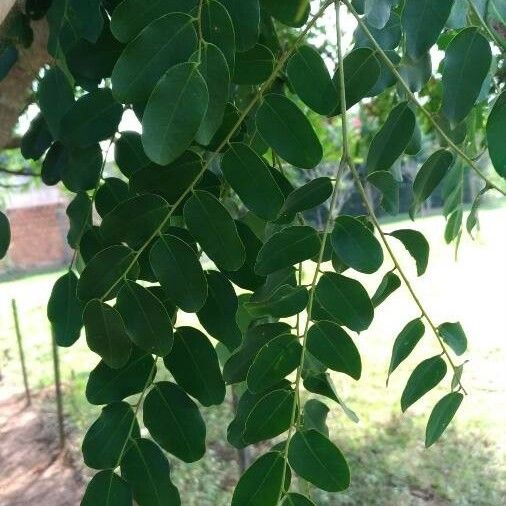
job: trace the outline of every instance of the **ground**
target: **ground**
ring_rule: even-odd
[[[23,506],[32,504],[57,506],[78,505],[83,489],[83,481],[72,461],[72,455],[67,451],[61,451],[58,440],[56,424],[40,410],[40,395],[35,398],[32,406],[27,406],[24,396],[16,395],[0,399],[0,467],[3,471],[0,475],[0,504],[8,506]]]
[[[388,389],[385,380],[393,341],[404,324],[419,315],[405,290],[401,289],[382,305],[372,327],[356,338],[364,363],[364,372],[360,381],[355,383],[347,377],[336,374],[335,381],[340,394],[360,416],[360,423],[356,425],[350,422],[335,405],[331,406],[330,435],[349,460],[352,473],[352,486],[344,494],[315,496],[319,505],[416,506],[420,505],[501,506],[506,495],[506,409],[504,404],[506,351],[504,343],[504,299],[506,235],[506,207],[481,212],[482,228],[476,241],[464,237],[456,262],[453,248],[443,244],[443,217],[429,217],[412,223],[407,221],[385,223],[385,230],[413,227],[423,231],[431,244],[431,256],[427,275],[417,279],[413,261],[397,243],[393,243],[409,276],[428,311],[436,322],[461,321],[469,339],[469,352],[457,361],[466,361],[463,383],[469,392],[452,427],[437,445],[426,451],[423,446],[425,422],[432,407],[448,389],[450,374],[439,388],[414,405],[402,416],[400,412],[399,398],[409,374],[420,360],[439,352],[435,338],[428,332],[412,357],[393,374]],[[50,335],[45,316],[45,304],[52,284],[60,273],[54,272],[3,282],[0,286],[0,367],[2,391],[13,385],[22,385],[10,310],[10,298],[15,297],[18,303],[32,389],[52,387]],[[231,489],[237,477],[236,453],[221,442],[232,411],[228,400],[223,407],[203,410],[208,426],[208,452],[203,460],[192,466],[171,461],[173,478],[181,490],[184,506],[224,506],[230,503]],[[65,407],[68,429],[73,428],[68,444],[71,455],[78,455],[79,439],[98,413],[97,408],[88,405],[83,397],[87,374],[97,360],[81,339],[73,348],[60,351],[65,392]],[[357,276],[372,293],[390,265],[387,261],[382,272],[372,276]],[[36,442],[28,438],[9,451],[2,434],[2,454],[14,455],[28,444],[32,447]],[[78,502],[65,496],[60,503],[37,501],[40,506],[59,504],[73,506]],[[76,462],[73,467],[85,481],[90,474]],[[45,412],[54,410],[52,399],[47,399],[42,405]],[[24,505],[33,502],[7,502],[0,496],[2,506]],[[183,315],[178,324],[196,324],[189,316]],[[26,415],[18,414],[13,407],[15,419]]]

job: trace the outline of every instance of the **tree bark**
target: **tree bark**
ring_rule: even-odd
[[[18,119],[29,103],[33,83],[42,67],[49,62],[49,56],[46,50],[48,33],[47,24],[45,18],[39,21],[32,21],[31,26],[34,33],[34,43],[28,48],[18,47],[19,58],[5,79],[0,82],[0,150],[6,148],[11,142]],[[16,0],[0,0],[0,39],[3,30],[16,9],[21,9],[25,2],[16,2]]]

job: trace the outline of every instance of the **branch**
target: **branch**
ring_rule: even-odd
[[[455,373],[456,367],[435,325],[416,294],[407,276],[402,268],[391,247],[387,240],[385,232],[382,229],[373,207],[369,200],[358,171],[351,157],[348,157],[347,163],[355,181],[355,184],[366,208],[368,214],[379,234],[382,242],[392,261],[396,269],[408,290],[414,302],[419,309],[423,317],[427,322],[437,339],[444,355]],[[346,105],[341,105],[341,111],[343,126],[343,151],[348,144],[346,122]],[[339,68],[341,83],[341,94],[344,95],[344,70],[341,64]],[[466,392],[460,380],[459,384],[464,394]],[[348,0],[342,0],[347,6],[353,8],[349,4]],[[371,41],[376,42],[371,34]],[[416,98],[413,97],[416,103]]]
[[[41,178],[40,174],[33,172],[31,169],[27,168],[23,169],[15,170],[8,169],[4,167],[0,167],[0,173],[6,174],[10,176],[17,176],[32,177]]]
[[[342,0],[352,14],[356,19],[361,28],[373,45],[380,57],[390,70],[411,100],[438,132],[452,150],[477,173],[480,178],[485,182],[488,187],[496,190],[506,197],[506,191],[491,180],[483,172],[477,165],[462,149],[458,147],[436,121],[428,110],[420,103],[415,95],[411,90],[398,71],[396,67],[390,60],[371,33],[367,26],[351,4],[350,0]]]

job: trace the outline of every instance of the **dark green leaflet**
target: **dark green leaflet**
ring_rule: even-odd
[[[401,401],[401,408],[403,412],[405,411],[414,403],[429,391],[439,384],[446,374],[447,370],[446,362],[438,355],[423,361],[417,366],[411,375],[402,394]]]
[[[194,139],[208,110],[209,98],[208,88],[195,63],[181,63],[169,69],[159,81],[150,96],[144,113],[142,123],[143,129],[142,138],[143,146],[148,157],[154,162],[160,165],[166,165],[174,161],[185,152]]]
[[[443,397],[434,407],[427,424],[425,442],[425,446],[428,447],[435,443],[442,435],[452,420],[461,404],[464,397],[462,393],[458,392],[452,392]]]
[[[444,63],[442,80],[443,84],[443,94],[442,111],[453,127],[466,117],[473,107],[479,95],[483,83],[491,65],[492,55],[489,43],[476,27],[469,27],[458,33],[452,40],[447,48]]]
[[[159,382],[154,385],[144,401],[143,418],[144,424],[154,439],[167,451],[185,462],[193,462],[198,460],[205,454],[205,445],[206,427],[197,406],[179,386],[169,382]]]
[[[256,125],[261,136],[269,146],[273,148],[283,159],[297,167],[308,169],[314,168],[320,162],[323,155],[323,149],[317,136],[310,122],[298,107],[289,98],[272,93],[265,96],[262,104],[256,113]]]

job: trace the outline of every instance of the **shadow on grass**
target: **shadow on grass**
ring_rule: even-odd
[[[352,473],[352,484],[348,491],[341,494],[314,494],[318,504],[325,505],[403,506],[419,505],[486,506],[501,506],[506,496],[506,473],[501,464],[496,445],[476,432],[458,432],[451,428],[440,442],[427,450],[423,444],[423,427],[421,419],[393,417],[385,424],[359,438],[341,444],[341,449],[348,459]]]

